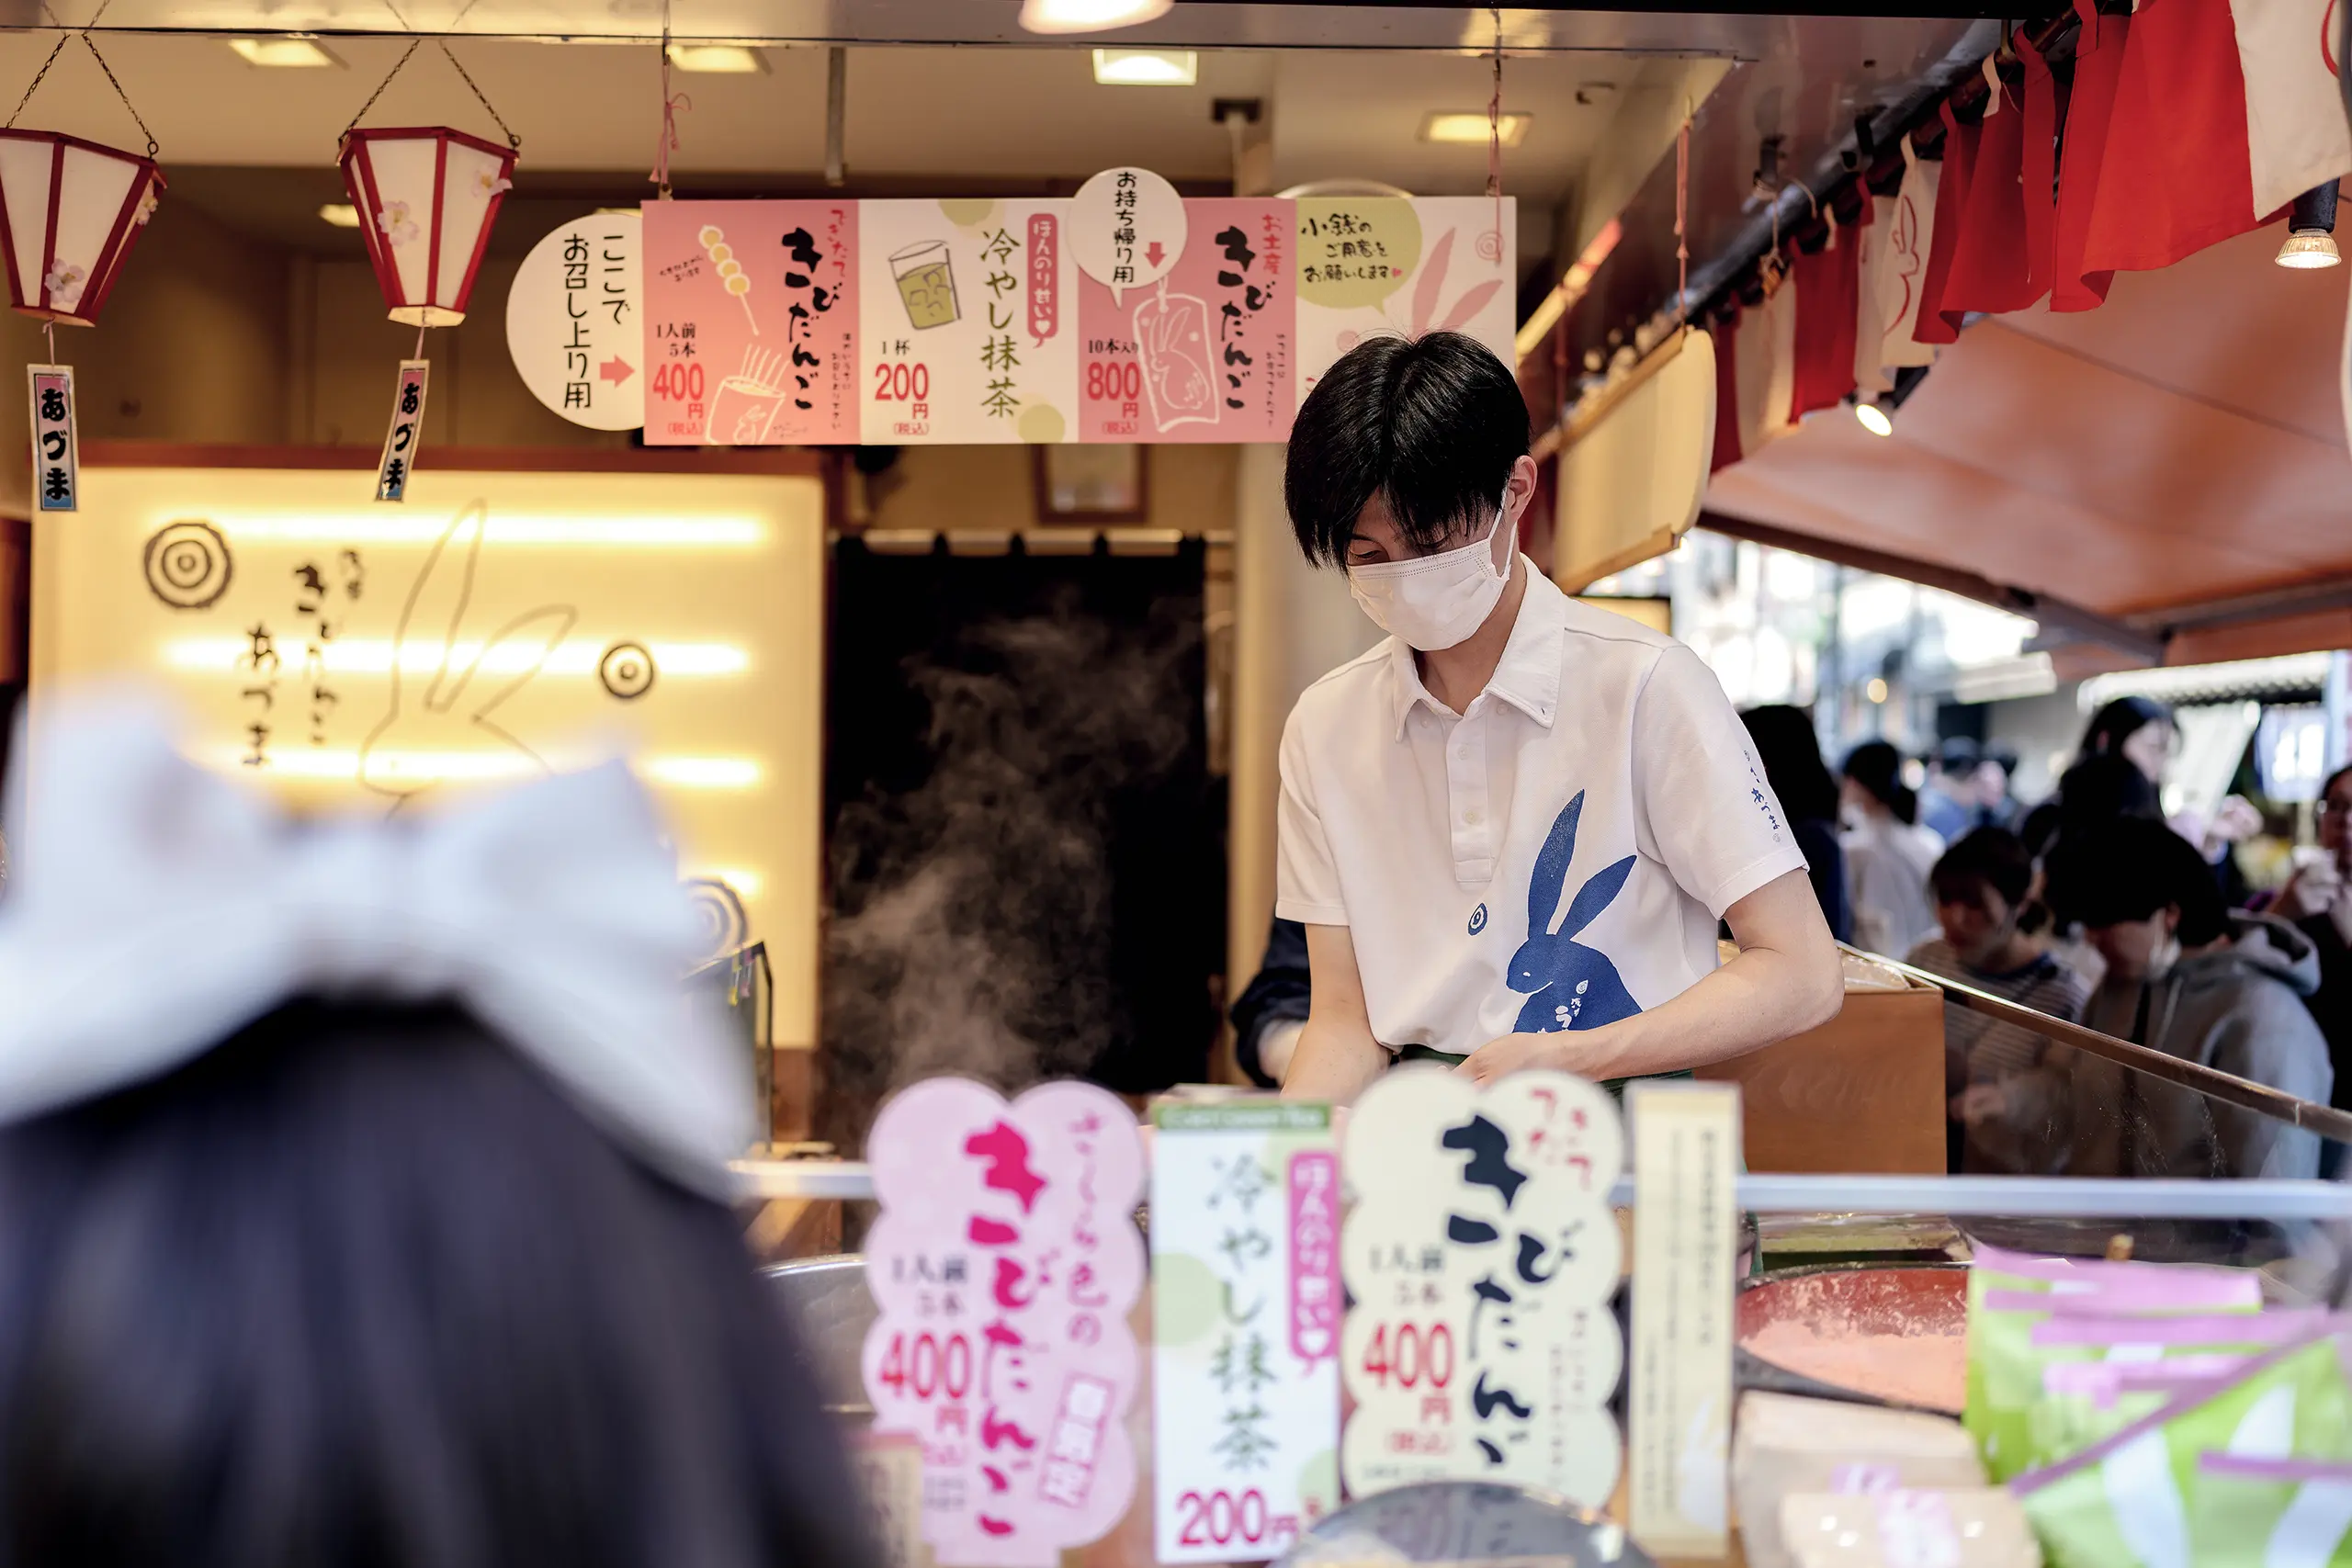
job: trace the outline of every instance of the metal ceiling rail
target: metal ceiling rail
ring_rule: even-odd
[[[2232,1075],[2024,1007],[1973,987],[1897,961],[1871,955],[1906,977],[1940,990],[1951,1003],[2134,1070],[2193,1090],[2204,1097],[2337,1140],[2352,1141],[2352,1113],[2301,1099],[2269,1086]]]
[[[2352,1219],[2352,1186],[2324,1181],[1743,1174],[1736,1179],[1736,1201],[1745,1211],[1759,1213],[1936,1214],[1988,1218],[2108,1218],[2124,1220],[2263,1220],[2291,1223]],[[875,1195],[871,1167],[855,1161],[741,1161],[731,1166],[741,1201],[871,1201]],[[1636,1205],[1636,1184],[1626,1175],[1613,1184],[1609,1201],[1619,1209]]]

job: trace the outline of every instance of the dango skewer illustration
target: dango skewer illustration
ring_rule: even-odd
[[[734,256],[733,247],[726,243],[723,231],[716,225],[706,225],[699,231],[698,238],[706,252],[717,267],[718,276],[726,292],[739,299],[754,335],[761,335],[758,323],[748,299],[752,280]]]

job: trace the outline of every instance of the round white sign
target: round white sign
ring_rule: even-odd
[[[632,210],[594,213],[565,224],[537,242],[520,265],[507,300],[507,336],[511,355],[521,379],[538,400],[565,420],[597,430],[628,430],[644,424],[644,399],[640,215]]]
[[[1175,266],[1187,241],[1187,218],[1183,201],[1172,185],[1153,171],[1122,167],[1103,171],[1086,180],[1073,197],[1069,222],[1070,253],[1084,274],[1109,288],[1116,301],[1126,289],[1156,284]]]

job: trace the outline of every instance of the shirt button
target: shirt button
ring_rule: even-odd
[[[1474,809],[1465,812],[1464,816],[1464,821],[1466,826],[1475,828],[1483,824],[1484,817],[1483,812]]]

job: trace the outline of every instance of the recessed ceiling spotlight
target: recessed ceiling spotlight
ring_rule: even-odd
[[[263,37],[228,39],[231,49],[250,64],[258,67],[304,69],[340,68],[345,62],[312,39],[297,36]]]
[[[1197,83],[1198,59],[1196,51],[1098,48],[1092,51],[1094,80],[1100,85],[1193,85]]]
[[[1491,126],[1486,110],[1475,111],[1432,111],[1423,118],[1418,139],[1430,143],[1486,145],[1498,132],[1501,145],[1513,148],[1521,143],[1532,120],[1532,113],[1505,111],[1499,118],[1498,126]]]
[[[692,44],[673,42],[667,49],[670,64],[680,71],[694,73],[765,74],[770,69],[762,51],[745,46],[727,44]]]
[[[1070,33],[1104,30],[1142,24],[1167,15],[1172,9],[1173,0],[1023,0],[1019,24],[1028,31],[1041,33]]]

